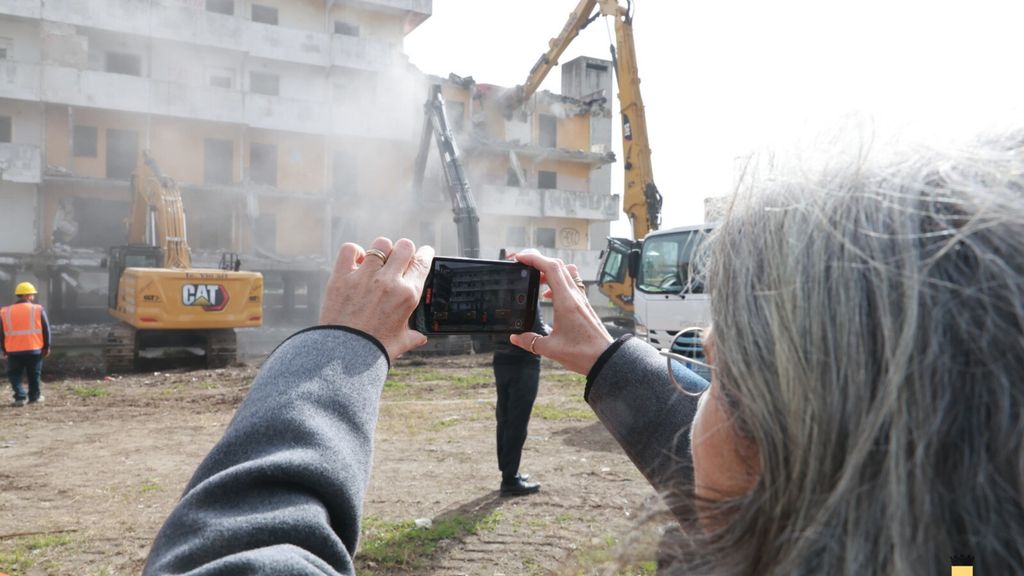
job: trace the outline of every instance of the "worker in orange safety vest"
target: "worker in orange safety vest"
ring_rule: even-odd
[[[24,406],[27,400],[29,404],[40,403],[45,399],[42,394],[40,381],[43,359],[50,354],[50,334],[49,323],[43,306],[34,302],[37,291],[31,283],[23,282],[17,285],[15,292],[18,302],[0,309],[0,346],[8,364],[8,374],[14,393],[13,406],[18,407]],[[29,388],[27,397],[21,383],[22,372],[27,373]]]

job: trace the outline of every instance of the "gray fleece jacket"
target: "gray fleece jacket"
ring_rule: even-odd
[[[364,495],[370,476],[373,437],[389,361],[381,344],[367,334],[341,327],[319,327],[297,333],[281,345],[264,364],[222,438],[202,462],[154,542],[143,574],[354,574],[352,558],[356,550]],[[664,494],[687,490],[675,475],[689,476],[688,430],[695,404],[670,386],[664,364],[652,347],[636,340],[618,341],[605,353],[588,378],[587,398],[600,418],[649,480]]]

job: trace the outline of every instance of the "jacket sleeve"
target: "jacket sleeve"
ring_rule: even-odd
[[[380,396],[388,369],[388,359],[380,344],[369,336],[339,327],[321,327],[298,333],[282,344],[265,362],[223,436],[200,465],[153,544],[144,574],[354,574],[352,557],[356,549],[364,494],[368,483]]]
[[[41,321],[43,332],[44,343],[43,346],[43,350],[49,350],[51,345],[51,335],[50,326],[47,315],[45,309],[41,309]]]
[[[669,377],[665,361],[652,346],[636,338],[624,338],[612,344],[588,375],[586,399],[604,425],[624,450],[627,455],[656,490],[677,517],[688,517],[691,511],[693,475],[690,445],[690,429],[696,410],[697,398],[684,395],[675,388]],[[701,377],[690,372],[695,379]]]

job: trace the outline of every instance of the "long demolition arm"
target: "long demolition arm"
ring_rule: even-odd
[[[191,254],[187,239],[185,215],[181,194],[174,180],[164,175],[148,151],[143,151],[141,161],[132,177],[133,201],[129,232],[129,243],[134,244],[145,244],[162,247],[164,254],[164,264],[166,268],[191,269]]]
[[[469,258],[479,258],[480,252],[479,229],[479,217],[471,189],[461,160],[461,156],[453,133],[450,128],[448,121],[440,85],[433,85],[424,108],[425,116],[421,142],[414,171],[414,189],[418,196],[422,188],[431,135],[432,133],[440,156],[445,180],[451,201],[454,221],[456,225],[461,256]]]
[[[623,209],[630,219],[634,240],[641,240],[650,232],[660,227],[662,198],[654,182],[646,118],[640,90],[640,82],[633,35],[632,16],[629,8],[620,6],[617,0],[601,0],[601,14],[614,16],[618,51],[614,45],[611,50],[617,78],[622,128],[625,179],[623,201]]]
[[[552,68],[558,64],[558,59],[564,51],[580,32],[596,18],[598,14],[592,14],[598,0],[581,0],[571,15],[559,35],[549,40],[549,50],[541,55],[530,71],[529,75],[525,83],[515,88],[506,104],[506,110],[510,113],[515,111],[522,107],[536,91]]]
[[[549,50],[540,57],[531,70],[525,83],[516,87],[506,104],[508,113],[516,111],[534,94],[550,70],[558,64],[558,59],[580,31],[599,16],[611,16],[615,18],[616,46],[610,46],[616,72],[622,120],[625,187],[623,198],[623,210],[631,221],[634,239],[639,240],[660,226],[662,198],[654,183],[646,120],[642,98],[635,49],[630,5],[623,7],[615,0],[580,0],[559,35],[549,41]],[[599,12],[594,11],[595,6],[599,6]]]

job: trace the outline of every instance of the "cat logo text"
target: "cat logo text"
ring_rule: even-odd
[[[184,284],[182,287],[182,303],[186,306],[198,306],[207,311],[218,311],[223,310],[229,299],[228,292],[224,289],[223,285],[215,284]]]

